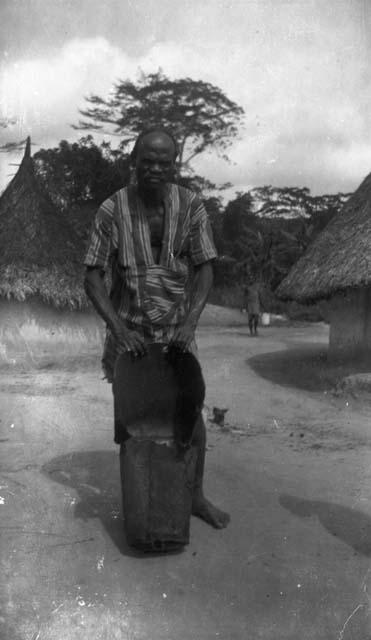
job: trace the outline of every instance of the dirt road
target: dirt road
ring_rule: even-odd
[[[207,384],[207,408],[228,408],[224,429],[209,421],[206,484],[209,497],[232,514],[229,528],[219,532],[192,518],[190,544],[181,554],[138,556],[126,546],[121,523],[118,451],[112,440],[112,404],[110,387],[101,380],[98,354],[95,364],[28,371],[0,375],[1,436],[0,523],[2,559],[0,637],[4,640],[183,640],[369,640],[371,636],[370,600],[371,586],[371,463],[370,404],[367,399],[332,395],[324,380],[316,381],[309,365],[327,342],[327,329],[324,325],[264,328],[259,338],[250,338],[245,327],[200,329],[199,335],[200,356]]]

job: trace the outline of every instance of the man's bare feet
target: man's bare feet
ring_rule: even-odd
[[[192,506],[192,514],[202,519],[215,528],[220,529],[225,528],[228,524],[230,520],[229,514],[219,509],[206,499],[200,491],[194,494]]]

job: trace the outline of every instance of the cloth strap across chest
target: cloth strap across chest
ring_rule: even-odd
[[[150,230],[144,206],[137,194],[134,187],[119,191],[119,201],[115,209],[115,217],[119,232],[118,263],[127,284],[137,298],[137,303],[152,324],[160,326],[168,325],[184,299],[188,273],[187,266],[174,255],[174,238],[176,230],[176,212],[173,205],[169,200],[169,193],[164,200],[165,217],[164,224],[164,231],[159,264],[154,262],[151,244]]]

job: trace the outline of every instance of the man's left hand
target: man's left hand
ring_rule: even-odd
[[[174,335],[169,344],[169,345],[178,349],[184,352],[188,350],[195,336],[195,327],[189,323],[186,322],[177,328]]]

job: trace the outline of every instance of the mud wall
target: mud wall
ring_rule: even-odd
[[[56,360],[71,357],[77,358],[101,354],[104,338],[104,324],[93,310],[83,311],[58,310],[37,300],[22,302],[0,299],[0,363],[15,364],[22,361],[37,364],[46,360],[52,362]]]
[[[371,286],[359,289],[353,290],[345,294],[338,294],[332,299],[330,309],[330,324],[329,355],[332,360],[369,359],[371,364]]]

